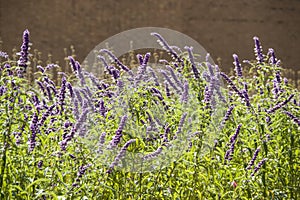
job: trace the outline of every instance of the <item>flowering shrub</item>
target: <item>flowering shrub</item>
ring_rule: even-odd
[[[176,48],[170,47],[158,33],[152,34],[159,39],[160,43],[173,57],[173,62],[165,63],[166,69],[158,72],[146,65],[152,54],[136,55],[140,65],[136,73],[119,61],[110,51],[105,49],[99,52],[113,58],[115,65],[109,65],[103,56],[99,56],[111,78],[107,80],[100,80],[92,74],[84,70],[73,57],[68,57],[76,79],[61,72],[61,83],[57,86],[47,73],[53,65],[39,66],[38,77],[33,86],[24,77],[29,63],[29,33],[26,29],[23,36],[19,62],[12,62],[4,51],[0,55],[6,60],[1,64],[0,79],[0,120],[1,128],[0,145],[1,149],[0,176],[1,199],[236,199],[298,199],[300,184],[300,119],[300,93],[281,76],[280,61],[276,58],[273,48],[264,56],[259,39],[254,36],[256,61],[244,61],[250,67],[250,71],[244,71],[237,55],[233,54],[236,76],[230,77],[208,62],[202,64],[207,70],[194,63],[192,48],[186,46],[187,54],[178,54]],[[180,145],[189,142],[188,148],[183,149],[181,156],[170,163],[152,171],[143,172],[126,170],[118,167],[133,153],[140,152],[144,161],[158,159],[159,155],[169,156],[166,152],[173,141],[181,141]],[[222,103],[228,111],[221,113],[223,117],[216,128],[218,133],[213,144],[205,151],[205,138],[209,133],[213,110]],[[158,111],[165,110],[167,117],[158,119],[148,110],[156,106]],[[130,97],[125,96],[126,80],[136,88]],[[128,106],[128,113],[116,111],[120,102],[126,102]],[[101,155],[105,152],[112,152],[113,157],[103,162]],[[184,110],[186,104],[193,104],[194,116]],[[146,135],[139,135],[133,126],[140,128]],[[220,86],[223,79],[228,86],[228,90]],[[165,79],[163,84],[158,81],[158,73]],[[187,137],[183,137],[185,130],[189,130]],[[80,87],[74,87],[77,79]]]

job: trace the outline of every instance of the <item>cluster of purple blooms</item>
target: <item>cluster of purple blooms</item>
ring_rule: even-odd
[[[36,81],[44,95],[48,99],[40,99],[35,95],[31,98],[36,109],[31,118],[31,122],[29,128],[31,133],[28,141],[29,151],[32,152],[36,145],[36,139],[47,119],[51,116],[51,125],[56,121],[55,115],[61,115],[67,111],[65,107],[66,101],[67,89],[73,104],[73,111],[76,121],[74,124],[67,120],[64,124],[64,132],[62,140],[59,143],[62,151],[66,151],[68,144],[74,137],[77,132],[83,137],[86,133],[86,123],[89,112],[99,112],[100,115],[105,118],[108,111],[105,106],[104,97],[112,98],[115,93],[109,91],[110,85],[100,81],[93,75],[84,71],[78,62],[71,57],[68,58],[74,72],[84,89],[79,89],[73,88],[72,84],[68,82],[66,77],[62,75],[60,90],[57,89],[54,82],[45,75],[41,81]],[[136,76],[128,67],[121,63],[113,53],[103,48],[100,53],[107,54],[117,65],[117,67],[108,64],[103,56],[97,56],[103,62],[106,69],[111,76],[116,82],[119,88],[125,87],[121,79],[120,81],[120,69],[128,73],[133,81],[137,84],[146,77],[146,72],[150,73],[157,87],[161,85],[153,69],[147,66],[151,55],[149,52],[144,57],[141,55],[136,55],[140,65]],[[247,83],[243,83],[244,88],[240,90],[236,84],[224,73],[219,71],[218,66],[213,66],[207,61],[208,70],[201,75],[208,83],[205,88],[203,101],[207,104],[214,104],[213,92],[216,92],[222,101],[226,102],[225,97],[221,94],[220,87],[220,77],[223,77],[238,96],[245,100],[247,108],[251,106],[248,93],[248,87]],[[167,63],[166,70],[159,71],[165,78],[164,87],[167,98],[172,96],[171,88],[177,93],[181,95],[180,101],[185,104],[188,103],[189,91],[189,82],[183,79],[172,66]],[[25,71],[28,65],[29,47],[29,33],[27,29],[23,35],[23,42],[18,63],[22,70],[19,75]],[[178,69],[184,64],[183,60],[176,52],[177,48],[169,46],[167,42],[157,33],[153,33],[164,48],[178,62],[172,64]],[[128,116],[124,115],[121,119],[118,128],[109,144],[108,150],[116,147],[121,143],[124,130]],[[128,148],[131,144],[136,142],[136,139],[129,139],[122,147],[109,167],[106,173],[111,173],[125,155]],[[225,154],[225,162],[231,160],[234,153],[235,146],[242,124],[239,124],[229,142],[229,148]],[[184,47],[188,52],[189,60],[195,79],[200,79],[199,72],[193,56],[192,47]],[[258,37],[254,37],[256,58],[259,64],[264,63],[264,57]],[[97,89],[103,91],[100,100],[95,103],[92,92],[88,85],[86,77],[90,80]],[[280,87],[282,80],[279,72],[276,72],[274,80],[274,87],[273,91],[277,98],[282,91]],[[271,114],[291,101],[294,96],[292,93],[285,101],[278,103],[273,107],[267,110],[267,114]],[[172,138],[176,139],[183,130],[187,117],[187,113],[183,113],[179,122],[177,131]],[[242,80],[243,76],[242,72],[242,68],[237,55],[235,53],[233,57],[237,77]],[[150,126],[147,126],[147,134],[151,131],[157,131],[156,127],[156,123],[162,125],[157,119],[153,119],[149,113],[147,113]],[[143,160],[153,159],[161,153],[164,145],[162,145],[152,152],[144,156]],[[73,186],[77,186],[80,179],[91,165],[80,166],[77,174],[77,178]],[[149,89],[164,105],[164,96],[160,90],[155,87]],[[168,137],[171,131],[169,124],[164,124],[163,143],[169,143]],[[261,148],[257,148],[246,169],[252,169]],[[222,122],[223,126],[227,122],[235,106],[231,104],[226,113]],[[269,49],[269,62],[277,65],[279,61],[275,58],[274,50]],[[99,138],[99,153],[105,144],[106,132],[103,132]],[[300,126],[300,120],[290,112],[283,111],[290,119]],[[253,171],[252,176],[260,169],[267,159],[265,158],[257,164]],[[55,65],[48,65],[45,69],[41,66],[37,66],[43,74]],[[6,87],[0,86],[0,96],[6,92]],[[14,133],[19,139],[22,135],[24,127],[20,131]],[[38,168],[42,168],[43,162],[42,160],[37,163]],[[7,54],[0,52],[1,57],[7,58]],[[11,75],[9,70],[10,66],[6,64],[7,72]],[[71,158],[75,159],[74,155],[70,154]],[[268,124],[271,118],[267,118]],[[145,126],[147,122],[142,122]],[[49,106],[49,102],[53,103]],[[66,131],[70,129],[69,133]]]
[[[20,57],[18,61],[18,65],[20,68],[18,72],[17,72],[19,77],[22,77],[24,72],[26,71],[28,65],[29,59],[29,51],[30,47],[29,38],[29,31],[26,29],[23,33],[23,43],[21,47],[21,51],[17,54],[21,56]]]
[[[232,160],[232,156],[234,152],[235,145],[237,138],[238,135],[240,131],[242,124],[239,124],[236,130],[234,135],[230,138],[230,142],[229,144],[230,148],[226,151],[225,156],[225,162],[228,161]]]
[[[109,167],[109,170],[108,168],[107,173],[111,173],[115,166],[117,166],[123,157],[124,157],[129,146],[131,144],[137,141],[135,140],[137,139],[130,139],[130,140],[126,142],[117,155],[114,160]]]

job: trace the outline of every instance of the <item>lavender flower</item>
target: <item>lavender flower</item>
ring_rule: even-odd
[[[78,67],[75,62],[74,58],[71,56],[67,57],[69,58],[70,64],[74,72],[75,72],[79,69],[76,68]]]
[[[299,127],[300,125],[300,119],[299,119],[291,113],[288,111],[283,111],[283,113],[284,113],[290,118],[297,124],[298,124]]]
[[[155,151],[146,155],[141,159],[146,160],[152,159],[156,157],[162,152],[163,148],[162,147],[158,147]]]
[[[206,82],[210,82],[210,76],[207,71],[204,71],[202,74],[202,76],[205,80]]]
[[[6,52],[0,51],[0,57],[2,57],[6,59],[8,58],[8,54]]]
[[[240,131],[242,124],[239,124],[234,135],[230,138],[230,142],[231,144],[235,142]]]
[[[180,80],[179,80],[177,75],[175,74],[174,70],[171,66],[167,65],[166,66],[166,67],[169,71],[172,77],[177,85],[178,86],[183,90],[183,85]]]
[[[74,105],[73,109],[73,113],[76,119],[80,118],[79,117],[79,110],[78,99],[77,98],[73,98],[73,105]]]
[[[100,145],[103,145],[105,142],[106,132],[103,132],[100,137],[99,140]]]
[[[265,158],[261,160],[257,165],[254,170],[251,174],[251,176],[254,176],[255,174],[255,172],[256,174],[263,165],[266,161],[268,159]]]
[[[271,48],[268,49],[269,63],[275,65],[277,62],[277,60],[273,49]]]
[[[166,82],[167,80],[169,84],[175,89],[178,94],[180,91],[178,88],[172,81],[169,77],[167,73],[165,73],[167,72],[163,70],[159,71],[162,73],[166,80]]]
[[[40,160],[37,165],[38,168],[41,169],[43,165],[43,160]]]
[[[254,38],[253,36],[253,38],[255,45],[254,52],[255,50],[256,59],[258,64],[260,64],[264,61],[264,57],[262,53],[262,48],[260,44],[259,38],[255,36]]]
[[[233,105],[231,106],[230,106],[226,112],[224,117],[222,121],[222,124],[224,124],[229,118],[232,113],[233,110],[235,106]]]
[[[119,126],[112,141],[110,143],[110,148],[114,148],[115,147],[119,144],[121,140],[122,134],[123,129],[124,129],[127,118],[127,117],[125,114],[121,119]]]
[[[45,70],[50,70],[55,67],[60,67],[56,64],[50,63],[51,64],[47,64],[47,67],[46,65]]]
[[[148,68],[152,77],[154,78],[155,86],[159,86],[160,85],[158,81],[158,79],[154,71],[150,66],[149,68]]]
[[[243,88],[242,93],[246,102],[246,106],[249,107],[251,106],[250,101],[248,94],[248,92],[244,89]]]
[[[279,109],[288,103],[294,96],[294,94],[293,94],[289,96],[287,100],[286,98],[286,100],[282,102],[277,104],[273,107],[268,110],[267,111],[268,114],[272,113]]]
[[[187,103],[188,102],[189,90],[189,85],[187,81],[185,81],[184,85],[184,89],[182,94],[181,97],[181,102],[183,103]]]
[[[237,137],[240,131],[240,129],[242,125],[240,124],[239,124],[234,135],[230,138],[230,148],[226,151],[225,156],[225,162],[228,161],[229,161],[233,158],[231,157],[234,152],[235,145]]]
[[[234,62],[233,63],[235,66],[236,73],[238,77],[242,77],[242,70],[241,65],[239,61],[238,56],[235,54],[233,54]]]
[[[165,83],[165,86],[166,96],[169,97],[171,96],[169,87],[167,81],[163,82]]]
[[[196,79],[197,79],[201,78],[199,77],[199,73],[197,69],[194,61],[194,57],[192,52],[193,48],[194,47],[190,47],[186,46],[185,48],[188,52],[190,62],[192,66],[192,70]]]
[[[81,86],[84,86],[86,83],[82,70],[82,69],[79,62],[77,61],[76,60],[75,64],[77,67],[76,66],[77,70],[77,73],[76,74],[78,78],[80,81]]]
[[[99,85],[99,80],[91,73],[84,72],[87,73],[88,78],[90,79],[92,83],[96,86],[98,90],[101,90],[102,89],[100,83]]]
[[[139,60],[140,64],[139,68],[138,69],[137,75],[135,79],[137,80],[137,84],[139,82],[145,73],[147,66],[147,64],[149,60],[151,54],[148,51],[144,57],[144,58],[140,55],[137,56]]]
[[[69,134],[64,137],[66,138],[62,138],[64,139],[59,143],[62,150],[65,151],[66,149],[66,147],[69,141],[71,141],[74,136],[76,132],[76,131],[80,130],[80,129],[84,124],[87,118],[87,117],[89,110],[87,109],[86,108],[80,116],[78,120],[71,130]],[[84,104],[86,104],[85,101]]]
[[[12,70],[10,68],[12,67],[7,63],[4,64],[4,68],[7,72],[7,75],[10,76],[14,75],[13,74]]]
[[[69,154],[69,156],[73,159],[77,158],[72,154]]]
[[[139,61],[140,65],[144,64],[143,63],[143,56],[141,54],[137,54],[137,57]]]
[[[30,127],[31,134],[30,138],[28,142],[29,146],[29,152],[32,152],[34,149],[36,145],[36,135],[38,131],[38,114],[35,112],[33,115],[31,123],[29,129]]]
[[[21,70],[20,74],[21,76],[23,75],[21,74],[25,72],[28,65],[29,58],[28,60],[29,52],[29,48],[30,50],[29,45],[30,45],[29,42],[29,31],[26,29],[23,33],[23,43],[21,47],[21,51],[17,54],[21,56],[20,57],[18,61],[18,67],[19,65],[21,67],[20,71]]]
[[[243,94],[241,93],[233,82],[225,73],[221,72],[220,73],[220,74],[227,82],[236,93],[242,98],[244,98]]]
[[[70,95],[70,97],[73,97],[74,95],[73,88],[71,84],[72,83],[67,82],[66,85],[67,89],[68,88]]]
[[[214,91],[215,85],[215,81],[216,83],[215,77],[211,77],[210,81],[208,86],[205,87],[204,102],[208,104],[211,102],[213,93]]]
[[[88,165],[82,166],[80,166],[78,171],[77,176],[81,178],[85,173],[86,170],[91,166],[93,165],[89,164]]]
[[[161,93],[158,89],[154,88],[151,88],[151,92],[153,93],[153,96],[155,96],[161,101],[163,101],[163,97]]]
[[[267,124],[270,124],[271,120],[271,119],[268,115],[265,120]]]
[[[66,86],[67,82],[65,77],[63,75],[62,80],[59,96],[59,104],[61,107],[61,111],[62,113],[64,109],[63,107],[65,103],[64,101],[65,101]]]
[[[126,153],[127,148],[128,150],[129,145],[137,141],[134,139],[130,139],[130,140],[126,142],[124,146],[122,147],[120,151],[117,155],[114,160],[111,164],[109,168],[109,170],[107,170],[107,173],[111,173],[114,167],[118,165],[121,160],[125,155]]]
[[[93,103],[91,99],[92,99],[92,95],[91,92],[88,87],[81,89],[80,91],[83,95],[87,101],[87,102],[91,109],[95,111],[95,108]]]
[[[254,153],[254,154],[247,167],[246,168],[247,170],[251,169],[251,168],[253,165],[257,157],[259,152],[260,152],[260,148],[258,147]]]
[[[184,122],[187,116],[187,113],[183,113],[179,122],[177,131],[174,136],[173,139],[176,139],[178,134],[180,134],[182,131],[182,127],[183,129]]]
[[[284,84],[287,85],[288,85],[288,80],[285,76],[284,78]]]
[[[16,140],[16,144],[17,146],[21,144],[21,142],[22,132],[13,132],[14,137],[15,135]],[[25,127],[24,124],[22,128]]]
[[[132,72],[127,66],[123,65],[115,55],[110,51],[106,49],[102,49],[101,48],[100,53],[107,53],[114,61],[114,62],[118,63],[116,64],[122,68],[120,69],[122,69],[127,72],[127,73],[133,77],[134,76]]]
[[[81,95],[80,90],[76,89],[74,89],[74,91],[76,95],[76,100],[77,98],[81,106],[82,104],[83,106],[83,99]]]
[[[281,83],[281,78],[280,71],[276,71],[275,75],[275,79],[277,83]]]
[[[85,174],[87,169],[91,166],[93,165],[91,164],[87,164],[89,165],[84,165],[79,167],[77,174],[77,177],[75,181],[72,185],[74,187],[78,186],[78,182],[79,182],[81,177]]]
[[[101,98],[99,103],[100,105],[99,112],[100,110],[100,115],[104,117],[105,117],[106,109],[104,105],[104,102]]]
[[[157,42],[161,45],[163,49],[167,51],[169,53],[170,53],[172,58],[179,62],[183,65],[184,64],[182,59],[179,56],[173,49],[160,34],[156,33],[152,33],[150,34],[158,38]]]
[[[55,104],[53,104],[53,105],[49,107],[47,111],[44,113],[43,113],[42,117],[38,123],[38,124],[36,125],[41,127],[49,116],[51,115],[51,113],[55,106]]]
[[[63,132],[64,130],[63,139],[66,139],[67,135],[68,128],[72,126],[73,124],[71,122],[67,121],[64,123],[64,128]]]

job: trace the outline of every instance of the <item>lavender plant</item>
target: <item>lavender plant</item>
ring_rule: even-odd
[[[157,32],[153,34],[173,58],[172,62],[165,63],[166,67],[161,73],[146,65],[152,55],[148,54],[137,56],[140,66],[136,73],[128,66],[124,64],[108,50],[102,49],[100,54],[107,54],[115,64],[105,64],[105,69],[110,74],[112,79],[100,80],[84,68],[73,57],[69,57],[69,62],[76,79],[61,73],[59,85],[49,75],[50,66],[38,66],[40,72],[35,74],[36,79],[33,85],[26,79],[26,69],[31,65],[29,53],[29,33],[26,29],[23,35],[20,58],[17,63],[9,60],[4,60],[0,67],[0,148],[0,199],[266,199],[299,199],[300,175],[298,167],[300,161],[299,108],[300,95],[298,90],[284,80],[279,60],[271,48],[265,56],[258,37],[254,37],[255,59],[242,65],[237,56],[233,54],[236,76],[230,77],[208,62],[202,64],[208,68],[203,73],[193,59],[192,47],[186,47],[187,53],[182,55],[178,48],[170,46]],[[171,154],[167,154],[175,144],[185,145],[189,147],[181,152],[180,156],[168,164],[149,172],[129,171],[117,167],[129,165],[130,157],[152,163],[168,160]],[[205,138],[210,130],[210,125],[212,118],[212,108],[217,105],[214,95],[220,98],[227,111],[222,112],[221,127],[214,127],[219,132],[212,147],[207,144]],[[221,79],[225,79],[230,91],[230,100],[222,95]],[[136,87],[129,98],[124,92],[128,87],[128,83],[135,83]],[[101,155],[110,155],[104,152],[111,152],[112,157],[104,162]],[[190,103],[194,106],[192,114],[185,110]],[[163,84],[158,81],[160,76],[165,77]],[[0,56],[6,58],[8,54],[1,51]],[[100,60],[105,63],[105,58],[100,56]],[[121,103],[128,105],[125,110]],[[81,87],[77,89],[76,80]],[[183,142],[174,143],[176,139]],[[125,111],[117,111],[122,107]],[[246,66],[251,70],[245,71]],[[162,117],[162,110],[166,116]]]

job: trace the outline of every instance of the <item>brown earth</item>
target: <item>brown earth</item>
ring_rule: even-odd
[[[300,70],[300,0],[227,0],[209,0],[205,1],[189,0],[110,0],[83,0],[42,0],[38,1],[10,0],[0,0],[0,36],[3,42],[2,50],[10,52],[13,47],[20,48],[22,32],[25,28],[29,29],[32,43],[34,44],[32,48],[36,48],[43,52],[44,56],[49,52],[53,53],[53,58],[62,62],[64,57],[63,48],[74,44],[78,58],[81,62],[92,48],[100,42],[113,35],[128,29],[151,26],[168,28],[176,30],[188,35],[196,40],[211,54],[215,61],[218,57],[222,58],[222,68],[228,69],[232,67],[232,53],[238,53],[240,59],[254,59],[253,50],[253,36],[258,36],[261,40],[265,51],[270,47],[274,48],[277,55],[283,62],[285,67]]]

